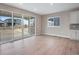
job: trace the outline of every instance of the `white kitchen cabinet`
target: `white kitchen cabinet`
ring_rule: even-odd
[[[74,11],[70,13],[70,24],[79,24],[79,11]],[[78,40],[79,40],[79,30],[76,30],[70,29],[71,32],[70,33],[71,39]]]
[[[70,20],[71,25],[73,23],[79,23],[79,11],[74,11],[70,13],[70,17],[71,21]]]

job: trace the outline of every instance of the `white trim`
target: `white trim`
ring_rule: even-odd
[[[13,19],[13,11],[12,13],[12,40],[14,40],[14,30]]]
[[[37,35],[36,32],[36,27],[37,29],[36,25],[37,21],[37,17],[35,15],[35,37]]]
[[[54,34],[42,33],[42,34],[51,36],[55,36],[67,38],[71,39],[71,37],[67,36],[56,35]]]
[[[23,24],[23,20],[21,26],[22,24],[22,38],[23,40],[24,33],[23,29],[24,31]],[[24,19],[23,15],[22,18],[23,19]]]

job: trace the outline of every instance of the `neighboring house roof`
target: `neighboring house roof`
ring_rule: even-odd
[[[0,22],[0,23],[4,23],[1,19]]]
[[[20,24],[21,23],[21,19],[14,19],[14,23]],[[12,19],[8,18],[10,19],[6,19],[4,22],[8,23],[12,23]]]
[[[28,20],[25,19],[21,19],[21,18],[14,17],[14,19],[13,21],[15,24],[22,24],[23,23],[28,25]],[[12,23],[12,17],[0,16],[0,23]],[[22,21],[23,20],[23,21]],[[22,22],[22,23],[21,22]]]

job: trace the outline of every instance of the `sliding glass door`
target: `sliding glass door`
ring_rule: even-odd
[[[35,33],[35,17],[29,16],[23,16],[20,14],[9,12],[0,10],[0,44],[8,42],[12,42],[10,41],[14,42],[13,41],[21,39],[26,38],[30,36],[33,36]]]
[[[12,40],[12,34],[13,36],[12,32],[13,34],[12,29],[12,14],[9,12],[4,11],[0,10],[0,44],[3,43],[7,42]]]

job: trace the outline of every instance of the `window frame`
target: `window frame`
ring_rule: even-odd
[[[60,25],[60,16],[51,16],[47,18],[47,27],[55,27],[59,27]],[[53,24],[53,26],[49,26],[49,23],[48,22],[50,18],[55,18],[53,17],[58,17],[59,19],[59,25],[57,26],[56,24],[56,26]],[[53,23],[56,23],[54,21],[53,21]]]

